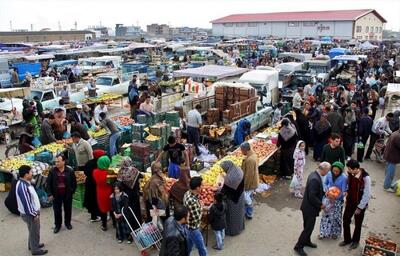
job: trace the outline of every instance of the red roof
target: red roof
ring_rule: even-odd
[[[372,9],[360,9],[358,10],[341,10],[319,11],[293,12],[262,13],[244,14],[235,14],[227,16],[211,21],[211,23],[229,23],[252,22],[269,22],[292,21],[348,21],[352,21],[357,19],[372,12],[383,22],[387,21],[378,13]]]

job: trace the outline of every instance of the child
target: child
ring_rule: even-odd
[[[222,250],[224,246],[225,231],[226,223],[225,217],[226,211],[226,206],[223,201],[223,194],[219,192],[217,192],[214,197],[215,201],[212,205],[210,209],[209,216],[208,214],[209,222],[214,232],[216,237],[216,245],[213,246],[213,249],[220,250]]]
[[[110,195],[111,200],[112,212],[115,218],[116,222],[116,235],[118,242],[118,243],[122,243],[124,239],[127,239],[127,243],[129,244],[132,242],[131,239],[129,229],[127,224],[125,220],[122,215],[122,208],[128,206],[128,197],[121,189],[121,183],[117,182],[113,185],[114,191],[115,192]]]
[[[303,197],[301,190],[303,186],[303,172],[305,164],[305,142],[301,140],[297,142],[296,148],[294,152],[293,159],[294,157],[294,173],[290,187],[293,189],[294,195],[297,199],[298,198],[302,199]]]

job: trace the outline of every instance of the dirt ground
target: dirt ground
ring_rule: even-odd
[[[210,248],[214,243],[213,233],[209,232],[209,243],[208,247],[210,255],[272,255],[283,256],[294,255],[293,247],[301,231],[302,223],[302,217],[299,208],[301,200],[294,198],[288,193],[288,181],[278,181],[273,187],[270,196],[266,198],[258,197],[255,207],[255,216],[253,220],[247,221],[245,230],[239,235],[235,237],[227,237],[225,243],[225,249],[221,251],[216,251]],[[50,255],[64,256],[71,255],[112,255],[116,256],[123,255],[139,255],[135,245],[117,244],[115,237],[115,231],[111,228],[105,232],[101,231],[98,223],[89,223],[89,216],[85,211],[74,209],[72,221],[74,229],[69,231],[64,228],[56,235],[52,234],[53,220],[52,208],[42,209],[41,218],[41,241],[45,243]],[[400,198],[383,191],[384,165],[369,161],[361,165],[369,171],[373,181],[372,193],[373,197],[366,214],[362,232],[362,240],[371,233],[400,242],[400,219],[399,214],[400,206],[399,202]],[[27,228],[20,218],[10,214],[5,207],[0,207],[0,241],[1,255],[14,256],[30,255],[27,249]],[[311,239],[319,245],[317,249],[305,248],[310,255],[361,255],[361,245],[359,249],[351,251],[337,246],[341,239],[319,241],[317,237],[319,229],[319,218]],[[308,160],[306,170],[306,176],[315,168],[316,162]],[[1,192],[0,201],[3,202],[6,194]],[[198,254],[194,251],[193,256]]]
[[[221,251],[216,251],[211,248],[215,241],[212,232],[209,232],[208,250],[210,255],[266,255],[287,256],[294,255],[293,247],[302,229],[302,217],[299,209],[301,200],[294,198],[288,191],[288,181],[281,180],[276,183],[271,190],[271,195],[266,198],[258,196],[256,200],[254,220],[246,221],[246,229],[239,235],[235,237],[227,237],[225,241],[225,249]],[[41,242],[45,243],[50,255],[65,256],[78,255],[83,256],[106,255],[120,256],[131,255],[139,255],[135,245],[118,244],[115,238],[115,230],[111,228],[107,232],[100,231],[100,223],[90,223],[88,213],[82,210],[73,209],[73,215],[72,220],[73,230],[69,231],[63,227],[59,233],[54,235],[52,231],[53,223],[53,215],[52,208],[48,208],[41,211]],[[370,160],[361,164],[370,174],[373,182],[372,187],[372,198],[365,217],[362,233],[362,241],[369,234],[376,234],[385,238],[389,238],[400,244],[400,197],[383,191],[384,169],[384,164],[379,164]],[[27,227],[20,218],[10,214],[3,204],[6,193],[0,193],[0,255],[9,256],[17,256],[30,255],[27,246]],[[345,256],[350,255],[361,255],[363,242],[358,250],[349,251],[337,245],[342,239],[318,241],[317,237],[319,230],[319,217],[311,239],[319,245],[317,249],[306,248],[307,253],[312,256],[325,255]],[[316,163],[308,157],[305,176],[315,169]],[[4,147],[0,147],[0,156],[4,156]],[[400,178],[398,165],[396,176]],[[154,251],[151,255],[157,255]],[[196,251],[191,255],[197,255]]]

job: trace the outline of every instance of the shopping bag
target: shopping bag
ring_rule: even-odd
[[[396,195],[399,196],[400,196],[400,180],[397,180],[394,185],[394,189],[396,190]]]
[[[297,176],[295,175],[293,175],[293,177],[289,186],[289,190],[292,194],[293,193],[295,188],[298,184]]]
[[[32,141],[33,146],[36,148],[40,147],[41,145],[41,143],[38,137],[35,136],[33,140]]]

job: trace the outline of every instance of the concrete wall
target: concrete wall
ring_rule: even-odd
[[[247,23],[214,24],[213,25],[213,35],[217,36],[236,37],[244,37],[248,36],[261,37],[266,37],[270,36],[286,38],[302,38],[307,37],[318,38],[324,36],[329,36],[340,39],[351,39],[353,34],[353,21],[325,21],[317,22],[311,21],[313,22],[269,22]]]
[[[85,40],[89,38],[92,39],[95,37],[94,35],[89,33],[90,34],[37,34],[31,35],[33,34],[29,34],[7,35],[1,35],[0,33],[0,42],[4,43],[23,42],[36,42],[57,41],[64,41],[81,40],[79,41]]]
[[[384,28],[384,24],[374,13],[370,13],[355,21],[354,38],[365,40],[382,40],[382,32]],[[361,27],[361,32],[357,31],[357,27]],[[371,32],[371,27],[373,28],[373,32]],[[368,27],[368,30],[365,28]]]

